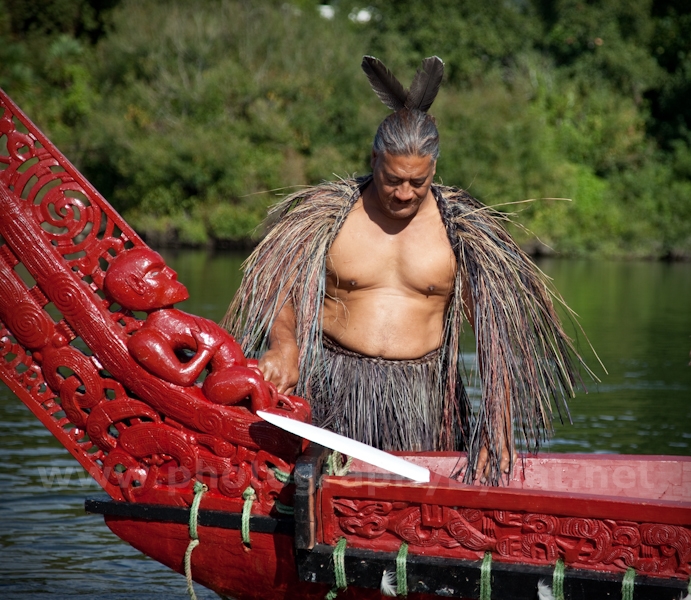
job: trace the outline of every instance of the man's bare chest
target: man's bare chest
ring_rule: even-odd
[[[395,232],[385,231],[366,217],[363,212],[354,210],[348,218],[330,248],[327,259],[327,269],[329,293],[343,296],[341,292],[372,289],[386,289],[408,293],[447,296],[452,289],[456,271],[456,262],[440,217],[423,219],[412,227],[407,227]]]

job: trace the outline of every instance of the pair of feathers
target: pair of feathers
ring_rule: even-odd
[[[384,104],[395,112],[403,109],[427,112],[437,95],[443,77],[444,65],[441,59],[436,56],[429,57],[423,60],[422,66],[416,73],[408,91],[403,86],[391,72],[380,60],[370,56],[364,56],[361,66],[368,78],[372,88]]]

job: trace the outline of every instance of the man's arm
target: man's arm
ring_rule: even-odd
[[[287,301],[276,318],[269,334],[269,349],[259,360],[259,368],[266,379],[276,385],[279,393],[284,394],[291,394],[298,382],[299,372],[299,350],[296,339],[296,320],[292,301]]]

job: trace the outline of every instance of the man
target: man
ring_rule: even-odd
[[[259,368],[283,393],[294,390],[311,402],[315,423],[387,450],[450,450],[465,445],[470,453],[466,481],[475,475],[496,485],[514,463],[514,426],[521,432],[527,449],[536,449],[551,423],[550,396],[558,401],[573,393],[574,373],[571,342],[560,328],[544,278],[501,227],[499,216],[461,190],[433,185],[440,143],[434,119],[427,114],[439,87],[444,66],[437,57],[425,59],[408,92],[376,58],[365,57],[362,65],[377,95],[394,111],[378,128],[371,155],[372,176],[325,184],[299,192],[283,201],[274,211],[280,218],[246,263],[244,280],[223,322],[240,339],[246,352],[260,353]],[[471,422],[469,403],[460,376],[459,334],[465,317],[475,328],[483,398],[477,417]]]

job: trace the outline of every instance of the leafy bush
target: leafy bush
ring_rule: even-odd
[[[437,54],[446,61],[446,78],[433,109],[441,132],[442,150],[437,171],[442,182],[461,186],[499,210],[519,213],[518,220],[536,239],[518,227],[514,232],[522,243],[535,250],[573,255],[691,256],[691,103],[691,8],[673,0],[626,1],[530,0],[525,2],[369,0],[367,10],[353,0],[333,1],[333,19],[320,17],[318,0],[247,2],[232,0],[183,1],[133,0],[0,0],[0,83],[111,202],[153,243],[233,246],[253,244],[262,233],[260,225],[268,205],[282,194],[325,179],[368,171],[371,139],[387,109],[373,96],[359,66],[362,54],[377,54],[407,84],[424,56]]]

